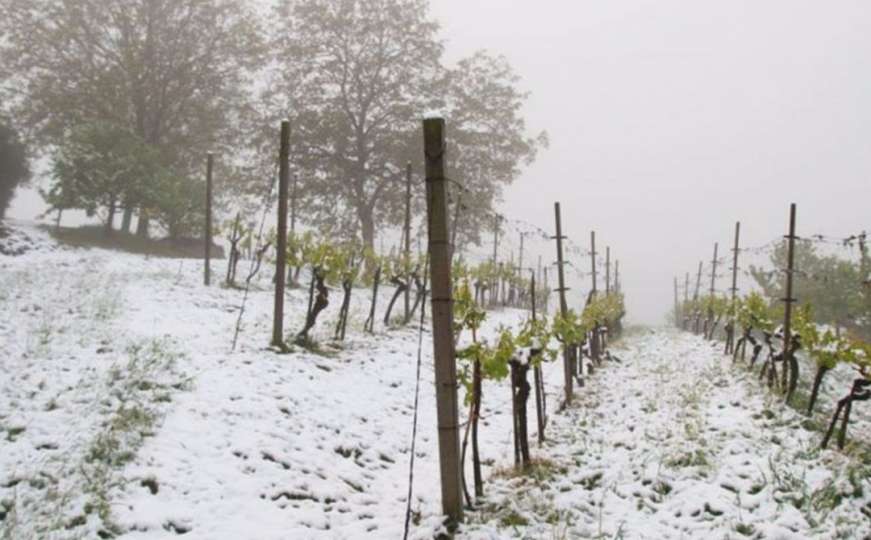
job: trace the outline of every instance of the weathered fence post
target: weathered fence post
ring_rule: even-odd
[[[498,246],[500,222],[500,217],[497,213],[494,218],[494,242],[493,246],[492,269],[495,274],[497,270],[498,252]],[[498,273],[496,278],[491,280],[490,289],[490,305],[495,306],[498,301],[499,283]]]
[[[591,231],[591,257],[592,279],[592,288],[590,298],[593,299],[597,296],[597,274],[596,257],[597,253],[596,248],[596,238],[595,231]],[[600,355],[599,328],[597,323],[592,330],[590,340],[590,351],[591,359],[597,364],[599,363]]]
[[[712,261],[711,282],[709,295],[710,297],[710,305],[705,326],[705,334],[706,339],[713,339],[714,329],[713,327],[714,323],[713,299],[715,295],[718,260],[718,243],[715,242],[714,249],[714,253]]]
[[[451,252],[448,236],[446,182],[444,166],[445,150],[444,119],[430,118],[423,122],[429,249],[432,290],[431,294],[437,412],[441,481],[442,509],[453,523],[460,522],[463,517],[459,452],[457,386],[456,361],[453,327],[453,307],[450,258]]]
[[[560,297],[560,314],[565,317],[568,309],[565,296],[566,289],[564,275],[563,246],[563,241],[565,238],[562,234],[560,206],[560,202],[556,202],[554,207],[555,211],[556,241],[557,249],[558,290]],[[570,344],[564,342],[563,347],[564,373],[565,381],[564,389],[566,406],[570,405],[573,394],[573,367],[570,358],[570,354],[569,350]]]
[[[731,295],[729,315],[731,320],[727,336],[727,341],[726,354],[731,354],[734,352],[735,340],[735,310],[738,290],[737,285],[738,264],[740,231],[740,222],[736,222],[735,229],[733,252],[732,279],[732,284],[730,290]]]
[[[785,305],[783,330],[784,334],[783,356],[784,362],[782,377],[783,387],[787,389],[786,401],[790,401],[797,385],[799,366],[795,355],[791,354],[792,339],[791,324],[792,304],[797,301],[793,296],[794,252],[796,221],[796,204],[792,203],[790,207],[789,233],[786,237],[788,241],[788,255],[786,277],[786,293],[783,299]],[[789,379],[787,388],[787,363],[789,367]]]
[[[693,301],[695,302],[699,299],[700,291],[701,280],[703,267],[703,261],[700,261],[699,264],[697,277],[695,289],[693,297]],[[696,303],[695,308],[695,318],[693,330],[694,334],[698,334],[699,330],[700,318],[700,310],[698,305]]]
[[[279,173],[278,212],[277,219],[278,225],[276,251],[276,269],[273,330],[272,345],[284,349],[283,324],[285,285],[285,273],[287,242],[288,185],[289,175],[289,154],[290,122],[286,120],[281,123],[279,162]]]
[[[212,152],[208,152],[207,157],[206,177],[205,228],[204,234],[205,240],[204,275],[204,285],[210,286],[210,267],[212,236],[212,197],[213,186],[212,182],[213,168],[213,160],[214,156]]]
[[[411,315],[410,312],[411,267],[411,243],[410,239],[411,225],[411,193],[412,171],[412,166],[409,161],[406,166],[406,186],[405,209],[404,234],[405,239],[404,248],[405,264],[407,265],[404,277],[408,285],[405,290],[404,295],[404,324],[408,324]]]
[[[621,287],[620,281],[619,264],[619,260],[615,260],[615,279],[614,288],[615,292],[620,293]]]
[[[611,276],[610,267],[611,269],[610,262],[610,247],[606,245],[606,264],[605,262],[606,270],[606,296],[611,294]]]
[[[534,368],[534,378],[535,398],[538,438],[539,444],[544,442],[545,417],[544,404],[545,398],[542,372],[540,364],[536,364]],[[531,281],[531,307],[532,321],[535,322],[537,316],[536,307],[536,283],[535,272],[532,272]]]
[[[690,275],[687,271],[685,275],[684,296],[684,307],[686,307],[688,303],[689,299]],[[687,326],[689,321],[688,314],[682,312],[682,321],[681,326],[683,330],[688,330]]]

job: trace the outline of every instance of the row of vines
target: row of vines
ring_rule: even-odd
[[[776,323],[784,318],[783,303],[767,298],[758,292],[751,292],[742,297],[728,298],[724,296],[706,295],[686,300],[679,305],[679,326],[711,340],[721,336],[724,341],[724,353],[732,356],[734,362],[744,362],[747,368],[758,374],[758,378],[773,391],[786,394],[789,386],[786,375],[798,377],[798,370],[789,368],[791,363],[797,364],[801,353],[810,359],[814,370],[804,413],[809,417],[814,414],[824,377],[839,365],[852,368],[856,375],[852,381],[845,397],[837,401],[833,414],[821,443],[822,448],[827,447],[840,421],[837,440],[839,448],[844,449],[853,402],[871,400],[871,345],[866,341],[832,326],[814,323],[812,305],[805,303],[792,312],[790,338],[786,341],[783,325]]]

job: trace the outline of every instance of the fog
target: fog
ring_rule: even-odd
[[[673,276],[695,271],[699,259],[710,260],[714,241],[729,249],[735,220],[742,221],[742,244],[759,245],[786,233],[789,202],[798,204],[798,234],[848,235],[871,227],[868,216],[871,163],[871,7],[862,1],[823,2],[803,0],[707,2],[689,1],[575,1],[433,0],[432,11],[443,27],[449,61],[481,47],[505,55],[523,79],[522,86],[531,93],[525,117],[531,130],[548,130],[551,145],[505,194],[502,212],[552,231],[554,201],[562,201],[565,234],[586,248],[591,228],[597,231],[601,250],[608,244],[618,259],[631,321],[660,324],[671,305]],[[8,215],[31,219],[44,207],[33,189],[22,191]],[[574,277],[568,285],[582,291],[591,285]]]
[[[871,192],[871,8],[867,2],[767,1],[698,2],[694,1],[599,2],[542,0],[534,2],[439,0],[432,7],[444,26],[450,56],[481,47],[505,54],[523,78],[523,86],[531,92],[527,117],[531,129],[547,129],[552,144],[505,195],[504,213],[552,228],[554,200],[562,201],[565,233],[586,247],[590,229],[596,229],[599,243],[611,245],[620,262],[629,317],[636,322],[660,323],[672,303],[672,276],[695,271],[699,260],[711,260],[714,241],[731,248],[734,221],[741,220],[744,245],[759,245],[786,233],[789,202],[798,204],[798,234],[848,235],[871,227],[867,206]],[[589,281],[574,285],[587,289]]]

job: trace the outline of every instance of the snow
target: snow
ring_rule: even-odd
[[[401,538],[404,524],[418,341],[417,327],[384,330],[378,322],[374,336],[362,332],[370,292],[355,288],[346,342],[329,344],[341,298],[335,289],[314,333],[324,350],[276,354],[266,348],[271,332],[271,276],[263,272],[248,297],[239,346],[230,352],[242,291],[203,285],[201,262],[57,247],[39,230],[25,229],[34,247],[21,256],[0,256],[0,401],[0,533],[15,538],[95,538],[100,531],[113,531],[130,540],[183,536],[196,539]],[[487,493],[459,531],[458,538],[741,538],[741,531],[770,538],[859,538],[870,534],[871,494],[867,460],[833,450],[818,451],[820,432],[804,429],[805,420],[760,386],[756,377],[695,336],[664,331],[637,331],[613,346],[620,362],[605,362],[577,393],[575,404],[558,413],[563,368],[559,362],[544,366],[550,421],[544,446],[530,442],[537,473],[512,475],[511,392],[508,382],[485,383],[480,437]],[[425,327],[411,538],[430,539],[441,531],[431,336]],[[518,327],[528,314],[509,309],[491,312],[480,334],[492,340],[499,326]],[[307,289],[288,291],[286,328],[289,334],[302,326]],[[833,373],[828,403],[845,390]],[[382,286],[378,312],[382,314],[393,289]],[[98,449],[118,461],[109,467],[93,457]],[[849,434],[867,439],[863,419]],[[215,261],[212,272],[222,276],[223,261]],[[529,432],[535,434],[535,414],[531,409]]]

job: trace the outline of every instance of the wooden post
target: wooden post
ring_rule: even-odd
[[[689,272],[686,272],[685,278],[684,297],[684,302],[688,302],[689,298],[690,280],[690,276]]]
[[[276,259],[274,310],[272,345],[284,349],[283,324],[285,288],[287,237],[288,192],[289,174],[289,156],[290,122],[286,120],[281,123],[279,162],[279,182],[278,201]]]
[[[204,285],[210,286],[210,267],[212,236],[212,210],[213,188],[212,180],[214,156],[212,152],[208,152],[207,157],[206,186],[206,199],[205,204],[206,208],[205,217],[205,232],[204,230],[205,244],[204,277]]]
[[[728,346],[726,350],[727,355],[734,352],[735,332],[735,315],[734,311],[736,305],[738,288],[737,287],[738,263],[739,252],[740,226],[740,222],[736,222],[735,229],[733,252],[732,279],[732,284],[730,290],[731,295],[730,310],[730,326],[728,331],[727,340]]]
[[[565,237],[562,234],[561,222],[560,203],[556,201],[555,206],[555,216],[556,234],[555,238],[557,246],[557,252],[558,290],[560,297],[560,314],[565,317],[568,309],[565,296],[567,289],[565,286],[563,254],[563,241]],[[570,360],[569,348],[570,344],[564,344],[563,350],[564,370],[565,383],[564,388],[566,405],[570,405],[573,394],[573,367]]]
[[[544,418],[544,404],[545,396],[543,382],[542,370],[540,364],[534,367],[534,381],[537,427],[539,444],[544,443],[545,416]],[[535,322],[537,316],[536,307],[536,275],[534,271],[531,274],[531,285],[530,289],[531,297],[531,311],[532,321]]]
[[[597,253],[596,250],[595,235],[595,231],[591,231],[591,257],[592,279],[592,296],[595,297],[597,290],[597,278],[596,257]]]
[[[712,259],[711,282],[709,294],[711,303],[715,295],[718,260],[718,243],[715,242],[713,259]],[[703,336],[707,339],[713,339],[714,327],[713,329],[714,321],[714,317],[713,304],[711,304],[708,313],[707,321],[705,327],[706,336]]]
[[[611,283],[610,260],[610,247],[606,245],[606,295],[610,295],[611,289]]]
[[[411,280],[410,267],[411,243],[410,238],[411,208],[411,194],[412,166],[409,161],[406,166],[406,194],[405,201],[404,244],[404,250],[405,264],[410,265],[406,269],[404,277],[408,286],[406,288],[404,294],[404,323],[408,324],[410,316],[410,300]]]
[[[520,232],[520,242],[518,258],[518,263],[516,269],[516,274],[518,278],[522,278],[523,270],[523,262],[524,240],[525,233]],[[515,307],[524,307],[520,303],[521,291],[519,288],[516,292],[516,296],[515,300],[516,304]]]
[[[680,323],[681,317],[678,298],[678,279],[675,275],[674,280],[674,308],[675,326],[679,328],[681,325]]]
[[[493,271],[496,273],[498,257],[498,243],[499,235],[500,217],[497,213],[494,218],[494,235],[493,254],[492,261]],[[499,279],[498,277],[491,282],[490,291],[490,305],[495,306],[498,300],[499,284]]]
[[[444,166],[445,152],[444,119],[432,118],[423,121],[428,227],[428,234],[432,290],[431,294],[437,413],[441,481],[442,511],[454,523],[460,522],[463,517],[459,451],[456,358],[453,331],[453,306],[450,255],[451,250],[448,236],[446,183]]]
[[[790,207],[789,233],[786,237],[788,242],[788,266],[786,274],[786,293],[783,299],[785,303],[783,333],[784,331],[784,366],[782,376],[783,387],[787,389],[786,401],[790,401],[797,385],[799,370],[798,362],[794,355],[789,354],[792,343],[791,323],[792,305],[796,300],[793,296],[794,256],[794,245],[796,237],[795,231],[796,227],[796,204],[792,203]],[[787,360],[789,368],[789,379],[787,388]]]
[[[592,291],[590,297],[593,300],[597,295],[597,274],[596,257],[597,253],[596,248],[596,238],[595,231],[591,231],[591,257],[592,279]],[[600,354],[599,331],[598,325],[596,325],[591,329],[590,344],[590,355],[593,361],[598,364]]]
[[[712,298],[715,294],[716,286],[716,273],[718,262],[717,258],[718,256],[718,243],[715,243],[714,250],[714,255],[712,261],[711,281],[709,294]]]
[[[619,260],[615,260],[615,281],[614,286],[615,292],[620,293],[621,287],[620,281],[619,264]]]
[[[703,267],[703,261],[700,261],[698,271],[695,289],[693,299],[694,303],[699,299],[702,273]],[[695,305],[694,315],[693,332],[694,334],[698,334],[700,329],[699,326],[700,324],[701,312],[698,305]]]
[[[700,260],[699,264],[696,284],[694,293],[693,300],[698,300],[700,292],[701,276],[702,276],[703,262]]]
[[[685,309],[689,300],[690,276],[689,272],[686,272],[685,276],[683,304]],[[682,313],[681,316],[682,316],[681,327],[684,330],[688,330],[687,326],[689,321],[688,317],[689,313]]]

